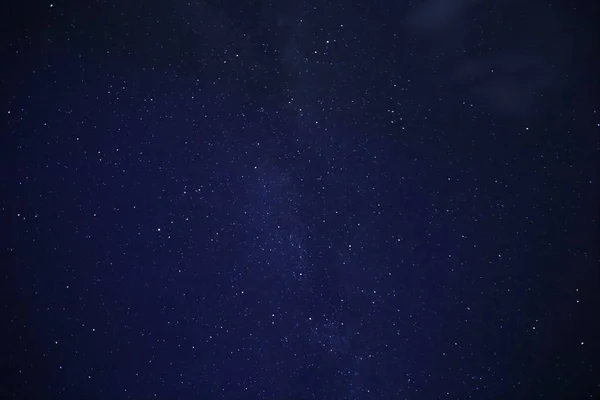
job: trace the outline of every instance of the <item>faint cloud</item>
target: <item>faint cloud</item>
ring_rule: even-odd
[[[418,4],[414,9],[407,21],[407,26],[411,29],[422,31],[438,32],[450,28],[459,23],[471,6],[479,0],[426,0]]]
[[[450,89],[458,89],[487,106],[490,110],[500,114],[516,117],[524,116],[535,108],[543,107],[546,100],[561,93],[566,83],[565,76],[572,66],[574,43],[573,35],[564,28],[565,24],[558,13],[542,4],[530,3],[525,6],[519,2],[511,1],[500,4],[478,0],[428,0],[418,4],[408,18],[405,27],[421,45],[425,53],[434,52],[442,78],[438,83]]]

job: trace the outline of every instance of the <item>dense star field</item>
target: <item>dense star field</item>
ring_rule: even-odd
[[[2,325],[0,399],[585,399],[600,398],[598,294],[598,158],[600,127],[596,11],[571,2],[454,0],[321,2],[215,1],[61,2],[11,2],[4,12],[0,74],[0,289]]]

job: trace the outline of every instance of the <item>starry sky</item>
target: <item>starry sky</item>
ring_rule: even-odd
[[[600,122],[594,10],[574,2],[454,0],[322,2],[216,1],[58,1],[10,2],[3,15],[0,78],[0,288],[2,324],[0,398],[31,399],[579,399],[600,397],[598,297],[598,159]]]

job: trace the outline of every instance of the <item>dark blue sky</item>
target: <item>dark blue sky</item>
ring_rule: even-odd
[[[426,0],[418,2],[291,3],[247,2],[56,2],[11,4],[4,16],[0,72],[0,256],[3,329],[0,397],[20,399],[580,399],[600,396],[598,304],[598,137],[600,127],[594,10],[550,1],[493,3],[481,0]]]

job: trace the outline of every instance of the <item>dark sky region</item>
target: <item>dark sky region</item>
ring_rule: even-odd
[[[598,8],[593,2],[448,0],[398,1],[76,1],[9,2],[4,6],[0,53],[0,288],[2,325],[0,399],[600,399],[598,292],[598,159],[600,123],[598,96]]]

